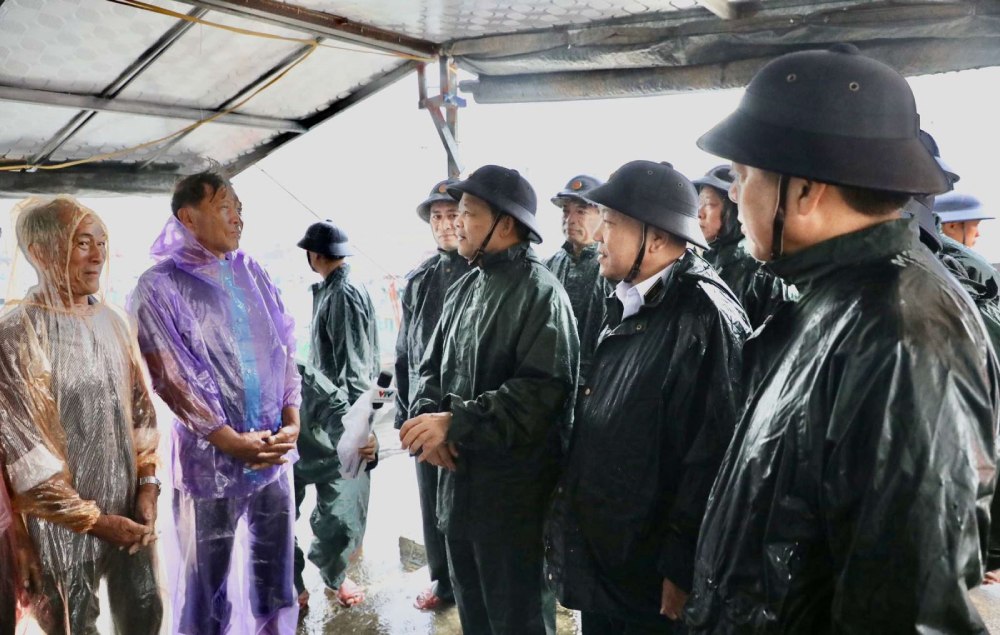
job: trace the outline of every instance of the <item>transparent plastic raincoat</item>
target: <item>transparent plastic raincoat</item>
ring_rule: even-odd
[[[99,613],[98,590],[101,579],[107,580],[114,631],[131,635],[158,632],[164,611],[157,584],[153,550],[146,544],[134,554],[96,536],[99,522],[119,522],[119,516],[139,521],[137,500],[138,474],[155,465],[158,438],[155,418],[132,329],[123,315],[96,296],[106,256],[106,232],[98,216],[67,197],[27,200],[15,209],[15,224],[21,249],[38,274],[38,282],[19,300],[7,302],[0,324],[0,450],[12,496],[13,510],[24,516],[31,545],[18,543],[18,548],[32,551],[41,574],[30,589],[31,610],[46,633],[97,633],[94,623]],[[130,527],[152,535],[153,527],[133,523]]]
[[[12,539],[12,529],[13,515],[4,479],[0,477],[0,635],[13,635],[15,626],[16,614],[18,575]],[[0,464],[0,471],[4,470]]]
[[[290,465],[297,457],[294,451],[286,456],[290,463],[256,471],[210,444],[205,437],[225,425],[240,433],[268,430],[275,433],[282,425],[282,409],[300,406],[300,378],[294,362],[293,319],[286,313],[276,288],[260,265],[237,249],[220,260],[202,246],[188,229],[172,216],[153,245],[151,255],[160,261],[141,276],[130,305],[138,320],[140,345],[156,390],[176,416],[173,432],[174,507],[182,571],[176,593],[177,632],[194,634],[262,632],[293,633],[298,613],[292,582],[294,504]]]

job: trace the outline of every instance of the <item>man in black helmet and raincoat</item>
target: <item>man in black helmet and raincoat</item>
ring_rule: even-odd
[[[343,430],[341,409],[325,406],[333,402],[323,396],[329,393],[323,378],[339,390],[339,398],[352,405],[370,388],[379,371],[380,361],[375,310],[367,290],[350,279],[346,258],[354,255],[346,233],[328,220],[310,225],[298,246],[306,251],[309,267],[323,279],[312,286],[313,314],[308,376],[303,377],[303,411],[310,415],[308,430],[304,430],[299,462],[295,466],[296,511],[304,500],[307,484],[316,485],[317,502],[309,521],[315,537],[309,551],[309,560],[318,567],[326,587],[337,592],[337,599],[343,606],[352,606],[364,600],[363,590],[347,576],[347,569],[362,542],[365,531],[370,493],[370,470],[377,461],[377,445],[373,434],[360,454],[369,464],[366,470],[353,479],[342,478],[335,444]],[[309,597],[302,576],[306,558],[296,542],[295,561],[295,581],[301,607],[306,608]],[[322,443],[325,434],[330,443]],[[319,398],[322,404],[312,403]]]
[[[733,292],[746,312],[753,328],[760,326],[764,321],[782,302],[790,300],[795,294],[785,284],[747,251],[736,204],[729,197],[728,192],[734,178],[729,165],[713,167],[706,175],[692,181],[698,190],[698,221],[705,240],[709,247],[703,254],[704,259],[711,264]]]
[[[607,183],[592,190],[587,196],[601,207],[603,221],[597,231],[601,275],[621,280],[608,302],[608,318],[595,352],[591,375],[578,397],[568,459],[556,493],[546,534],[547,574],[563,606],[581,610],[583,635],[627,635],[682,632],[679,617],[690,588],[696,540],[708,494],[743,405],[739,379],[742,343],[751,331],[743,309],[712,267],[687,247],[689,242],[705,247],[697,216],[698,199],[691,182],[667,164],[636,160],[620,167]]]
[[[430,226],[438,251],[407,275],[407,283],[401,297],[402,315],[396,346],[396,429],[400,428],[408,418],[411,393],[419,381],[420,362],[442,313],[446,293],[450,286],[470,270],[468,262],[457,250],[458,242],[455,226],[458,216],[457,202],[448,192],[447,188],[457,183],[458,179],[447,179],[436,184],[428,196],[417,208],[417,215]],[[444,537],[437,525],[437,497],[438,467],[432,463],[416,461],[416,468],[425,548],[432,585],[419,594],[414,604],[420,610],[432,610],[454,602]]]
[[[580,341],[580,372],[579,381],[582,386],[588,377],[591,359],[605,316],[605,302],[613,287],[609,281],[600,275],[597,257],[597,242],[593,236],[600,223],[600,215],[596,205],[586,199],[587,193],[602,182],[589,175],[579,175],[572,178],[563,189],[552,198],[551,202],[562,210],[563,219],[562,226],[566,240],[562,247],[552,256],[544,262],[563,285],[571,301]]]
[[[543,580],[542,523],[560,461],[560,438],[571,422],[579,362],[579,342],[568,297],[559,282],[533,253],[528,243],[541,241],[535,220],[536,196],[529,183],[515,170],[488,164],[448,190],[459,201],[458,250],[475,268],[451,287],[446,297],[444,312],[425,353],[410,415],[400,432],[403,447],[442,468],[438,488],[438,523],[445,535],[455,594],[463,631],[475,635],[541,635],[554,621],[554,603],[547,603]]]
[[[747,407],[712,490],[698,544],[694,583],[685,616],[693,633],[981,633],[986,631],[967,594],[982,578],[981,548],[986,538],[995,471],[998,404],[997,363],[973,303],[935,257],[920,244],[914,221],[899,218],[909,196],[946,191],[948,180],[919,139],[919,121],[910,87],[898,73],[846,44],[829,50],[792,53],[770,62],[753,78],[737,111],[701,138],[699,147],[733,161],[737,198],[754,255],[768,261],[773,271],[799,290],[800,300],[785,305],[745,344]]]

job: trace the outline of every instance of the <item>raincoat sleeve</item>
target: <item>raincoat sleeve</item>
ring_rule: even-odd
[[[324,360],[325,370],[332,381],[346,388],[350,402],[353,404],[372,385],[371,369],[372,361],[377,355],[368,336],[368,330],[375,327],[369,323],[363,307],[356,299],[341,294],[336,302],[332,297],[324,324],[333,352],[331,359]]]
[[[441,411],[442,392],[440,370],[443,359],[443,346],[445,334],[445,326],[450,319],[447,315],[443,315],[436,327],[420,362],[420,378],[414,393],[414,397],[410,406],[409,416],[414,417],[422,414],[433,413]]]
[[[834,560],[829,565],[835,580],[832,625],[837,633],[948,632],[948,623],[972,623],[968,589],[980,583],[982,575],[978,554],[988,525],[988,507],[995,476],[994,436],[997,419],[996,370],[991,361],[991,386],[983,382],[984,370],[947,353],[947,345],[905,342],[888,350],[841,353],[827,389],[834,389],[839,397],[832,403],[819,491],[821,519]],[[939,517],[942,509],[949,509],[950,519]],[[982,358],[966,354],[964,360]]]
[[[131,299],[130,304],[138,325],[138,339],[141,353],[147,364],[154,389],[176,416],[197,436],[206,437],[226,424],[220,391],[211,369],[195,354],[190,345],[197,330],[195,317],[180,306],[177,291],[172,291],[168,281],[155,285],[145,278],[141,278]],[[298,377],[293,361],[292,372]]]
[[[3,351],[0,361],[0,449],[10,486],[15,510],[63,526],[80,533],[89,531],[102,513],[94,501],[82,499],[74,487],[65,456],[65,439],[59,420],[59,410],[50,386],[51,377],[47,359],[32,330],[28,327],[17,340],[1,334]]]
[[[279,289],[273,282],[267,272],[255,260],[251,265],[251,272],[262,280],[262,284],[266,291],[268,306],[274,324],[281,338],[281,342],[285,348],[286,354],[282,408],[299,408],[302,402],[301,389],[302,382],[295,356],[296,351],[295,322],[284,306]]]
[[[398,430],[408,418],[409,404],[409,390],[410,386],[409,375],[410,360],[409,356],[407,330],[411,319],[411,310],[408,303],[408,284],[402,298],[402,310],[395,350],[396,356],[395,366],[396,400],[395,426]]]
[[[144,468],[155,467],[158,462],[157,451],[159,443],[159,436],[156,415],[140,355],[135,344],[135,334],[134,329],[130,333],[130,339],[131,345],[129,353],[131,389],[131,411],[133,426],[133,443],[135,451],[137,471],[142,472]]]
[[[485,391],[470,401],[453,394],[445,395],[442,401],[443,410],[452,412],[452,419],[446,440],[469,450],[503,452],[511,448],[541,442],[552,426],[562,425],[566,418],[564,414],[576,386],[579,367],[579,340],[568,300],[562,300],[553,288],[546,296],[526,307],[527,311],[522,314],[523,326],[516,341],[516,365],[511,375],[498,389]]]
[[[698,536],[711,488],[734,431],[743,401],[743,391],[740,381],[743,341],[748,331],[748,325],[730,322],[727,317],[717,312],[701,337],[691,339],[694,367],[678,373],[671,373],[662,390],[662,403],[667,405],[662,417],[666,427],[683,422],[679,436],[664,436],[664,443],[675,444],[679,440],[684,444],[676,497],[662,525],[667,529],[661,545],[657,569],[662,576],[689,593],[692,587],[695,554]],[[664,456],[671,454],[671,448],[665,448]]]

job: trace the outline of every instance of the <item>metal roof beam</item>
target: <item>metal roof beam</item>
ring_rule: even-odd
[[[437,44],[400,33],[356,22],[344,17],[299,6],[278,0],[178,0],[184,3],[220,11],[252,20],[292,29],[317,37],[329,38],[358,44],[388,52],[421,57],[436,57],[439,48]]]
[[[410,60],[376,77],[356,90],[346,97],[331,104],[323,110],[301,121],[310,130],[397,81],[410,73],[418,67],[419,62]],[[248,153],[225,165],[225,170],[229,176],[234,176],[267,156],[284,144],[299,136],[291,133],[283,133],[258,146]]]
[[[760,9],[760,3],[752,0],[697,0],[699,5],[707,9],[720,18],[727,20],[739,19],[751,16]]]
[[[170,106],[137,101],[96,97],[82,94],[40,90],[0,85],[0,100],[23,103],[79,109],[98,112],[112,112],[152,117],[198,121],[218,113],[221,110],[210,110],[177,106]],[[293,120],[230,113],[219,116],[213,123],[300,133],[306,130],[301,124]]]
[[[145,71],[154,62],[180,39],[193,25],[193,21],[177,20],[154,44],[147,49],[135,60],[113,81],[102,90],[98,97],[107,98],[115,98]],[[85,110],[78,113],[51,138],[28,162],[32,164],[39,164],[48,160],[54,152],[82,129],[96,114],[97,110]],[[208,11],[201,8],[194,8],[187,15],[194,18],[201,18]]]
[[[477,103],[517,103],[646,96],[682,93],[694,91],[743,87],[772,56],[735,60],[730,62],[695,66],[592,70],[498,76],[480,76],[479,80],[460,82],[460,90],[472,93]],[[959,42],[942,39],[860,42],[855,42],[864,53],[889,65],[905,76],[947,72],[994,66],[1000,66],[1000,48],[995,37],[965,38]]]
[[[105,165],[78,166],[71,169],[28,172],[0,172],[0,198],[20,198],[40,194],[65,193],[80,196],[96,195],[101,196],[113,195],[120,196],[139,194],[168,194],[180,176],[177,172],[168,169],[137,172],[132,165],[110,163]]]

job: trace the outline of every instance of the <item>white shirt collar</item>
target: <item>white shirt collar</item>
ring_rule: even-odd
[[[623,320],[636,314],[645,303],[645,295],[653,286],[659,280],[665,280],[671,268],[676,261],[674,261],[659,272],[638,283],[619,282],[615,289],[615,293],[623,307]]]

